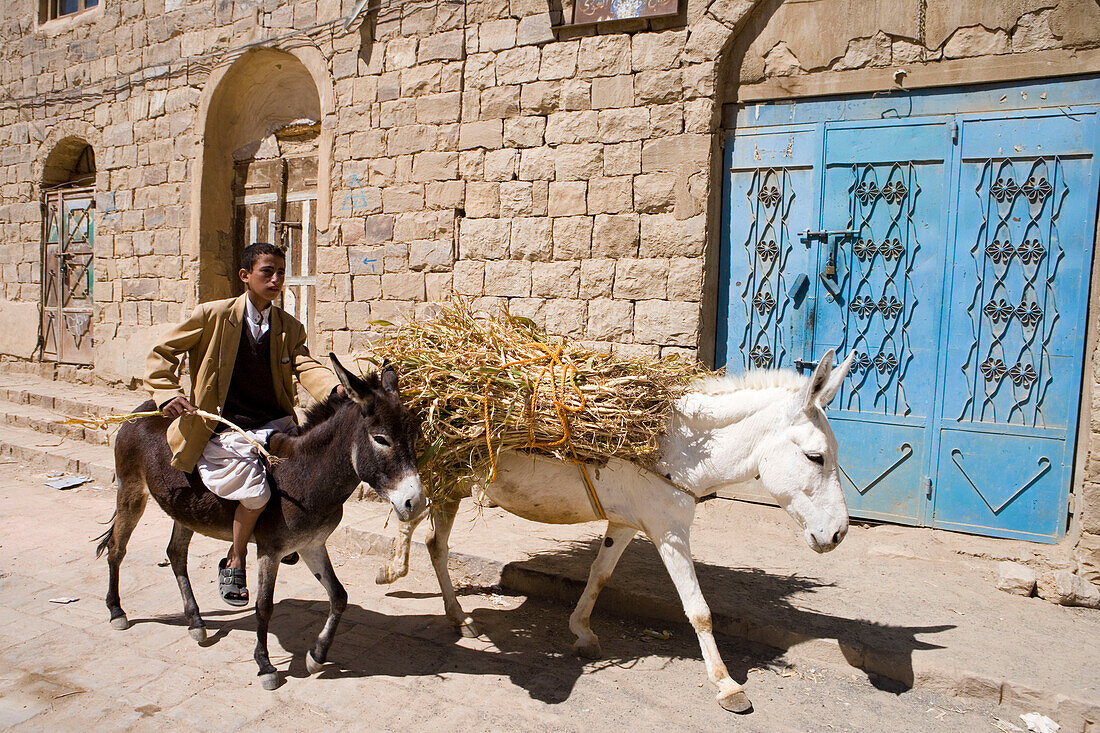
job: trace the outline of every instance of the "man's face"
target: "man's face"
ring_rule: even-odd
[[[285,259],[272,254],[262,254],[255,260],[251,272],[241,268],[238,275],[244,283],[255,304],[265,307],[277,298],[282,291],[285,281]]]

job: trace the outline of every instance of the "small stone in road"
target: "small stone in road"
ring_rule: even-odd
[[[1100,608],[1100,590],[1087,580],[1067,570],[1061,570],[1048,573],[1044,573],[1039,579],[1037,585],[1037,592],[1040,597],[1055,603],[1066,606],[1076,606],[1092,608]]]
[[[1036,586],[1037,575],[1035,570],[1020,564],[1008,561],[998,563],[998,576],[996,586],[1000,590],[1010,593],[1025,596],[1031,596]]]

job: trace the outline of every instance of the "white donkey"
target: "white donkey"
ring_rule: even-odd
[[[805,541],[819,554],[837,547],[848,531],[848,513],[837,469],[838,446],[823,409],[836,394],[850,368],[854,353],[834,370],[834,351],[828,350],[809,379],[789,370],[754,371],[741,378],[708,378],[691,387],[675,403],[653,472],[617,458],[587,470],[609,523],[582,596],[568,622],[577,638],[573,650],[582,657],[598,658],[602,650],[588,622],[597,597],[633,536],[640,530],[653,542],[675,585],[687,616],[698,637],[710,680],[718,687],[717,702],[734,713],[752,709],[743,687],[730,677],[714,641],[710,611],[699,587],[689,547],[689,534],[697,501],[721,485],[758,477],[764,486],[804,530]],[[484,487],[484,493],[503,508],[528,520],[561,524],[600,520],[576,465],[526,453],[506,452],[498,459],[497,480]],[[461,609],[448,573],[448,539],[460,500],[432,504],[433,531],[426,542],[443,595],[446,613],[465,636],[477,636],[473,620]],[[390,583],[407,573],[410,540],[419,520],[402,524],[392,560],[378,572],[377,583]]]

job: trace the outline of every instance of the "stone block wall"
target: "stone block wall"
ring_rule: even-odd
[[[480,306],[503,305],[556,331],[623,354],[703,353],[709,350],[719,217],[721,104],[748,97],[781,99],[805,93],[808,79],[830,78],[816,93],[892,89],[924,73],[928,84],[963,83],[1097,70],[1100,14],[1092,0],[1024,0],[960,5],[939,0],[882,0],[871,4],[824,0],[684,0],[680,17],[582,27],[559,27],[571,10],[539,0],[472,0],[424,6],[384,2],[345,34],[341,26],[354,0],[104,0],[92,11],[39,25],[37,0],[15,0],[0,22],[0,313],[18,314],[0,344],[3,353],[29,359],[38,326],[25,316],[40,297],[41,188],[58,161],[49,155],[74,138],[91,144],[96,154],[95,373],[122,382],[140,374],[149,345],[194,305],[210,272],[221,278],[233,263],[203,263],[221,250],[207,241],[197,188],[217,135],[234,121],[205,119],[216,86],[252,43],[298,56],[307,49],[322,109],[320,159],[332,185],[317,192],[332,210],[319,225],[314,333],[318,350],[354,351],[371,337],[371,320],[396,321],[453,292],[469,296]],[[1096,459],[1090,456],[1078,505],[1088,542],[1097,537]],[[1093,419],[1089,446],[1100,446],[1100,428]]]
[[[738,89],[767,82],[794,91],[808,76],[860,70],[880,88],[905,87],[907,82],[928,85],[958,84],[969,76],[972,82],[1041,76],[1085,71],[1076,56],[1100,47],[1100,7],[1090,0],[1030,1],[956,3],[945,0],[883,0],[873,3],[850,3],[839,0],[818,0],[807,3],[773,3],[753,14],[730,55],[740,60],[738,72],[722,79],[725,96],[737,95]],[[979,59],[1001,68],[989,75],[976,76],[965,69],[969,59]],[[902,71],[896,79],[871,74],[874,70]],[[834,32],[820,33],[826,26]]]
[[[696,25],[679,20],[640,22],[611,29],[552,29],[545,2],[494,0],[421,9],[398,20],[381,13],[364,24],[364,43],[333,50],[337,95],[357,124],[336,130],[334,224],[341,249],[325,255],[333,280],[319,313],[337,351],[355,350],[369,335],[366,318],[393,321],[453,291],[485,307],[504,306],[553,330],[622,353],[655,355],[698,348],[715,113],[714,59],[752,3],[733,4],[725,25],[700,12]],[[704,38],[693,28],[716,22],[724,31]],[[352,303],[335,296],[350,292]]]

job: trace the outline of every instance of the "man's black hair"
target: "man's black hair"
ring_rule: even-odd
[[[240,267],[246,271],[251,272],[256,261],[260,256],[265,254],[274,255],[284,260],[286,256],[285,252],[280,248],[270,243],[262,242],[257,242],[245,247],[241,256]]]

